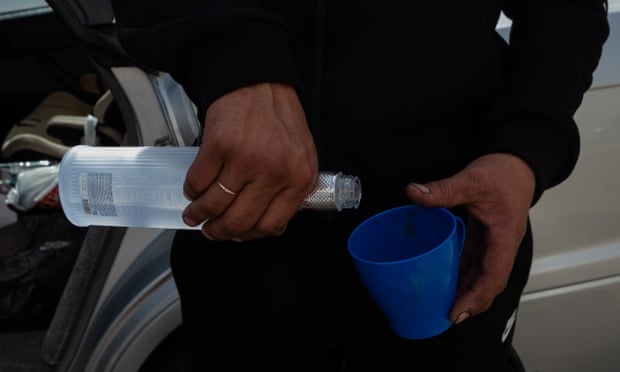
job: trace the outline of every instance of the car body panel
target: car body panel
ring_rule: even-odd
[[[0,3],[0,21],[1,21],[23,17],[27,17],[52,12],[51,7],[43,0],[2,0]]]
[[[531,213],[535,253],[529,280],[521,301],[515,335],[514,344],[527,370],[533,372],[580,372],[585,370],[601,372],[616,372],[620,363],[620,327],[615,320],[620,312],[620,198],[617,193],[620,188],[620,1],[609,1],[610,36],[604,47],[602,58],[594,75],[594,81],[575,116],[581,136],[581,154],[573,174],[563,183],[546,191]]]

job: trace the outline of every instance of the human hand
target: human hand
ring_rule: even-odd
[[[183,212],[183,218],[186,224],[195,226],[206,220],[202,230],[206,237],[213,240],[228,240],[243,241],[282,234],[288,222],[298,210],[303,200],[313,188],[318,172],[318,161],[315,146],[301,105],[294,89],[288,85],[273,83],[264,83],[238,89],[223,96],[211,104],[206,114],[203,138],[197,155],[187,172],[184,188],[185,195],[191,202]]]
[[[507,284],[519,246],[526,230],[528,215],[535,188],[535,176],[530,167],[520,158],[512,154],[497,153],[480,157],[454,176],[422,185],[418,184],[408,184],[406,191],[409,199],[416,204],[427,207],[438,206],[448,207],[465,206],[470,218],[467,224],[467,236],[460,263],[459,282],[456,297],[449,316],[452,322],[459,323],[474,315],[486,311],[491,305],[495,297],[503,291]]]

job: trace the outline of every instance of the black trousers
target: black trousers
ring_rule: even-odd
[[[529,229],[520,249],[508,287],[498,296],[489,310],[449,329],[445,333],[427,340],[405,340],[393,334],[381,312],[367,293],[356,273],[346,247],[347,236],[362,218],[354,213],[342,212],[333,214],[318,212],[300,212],[290,223],[284,236],[243,243],[209,241],[196,231],[180,231],[176,234],[171,259],[173,274],[180,293],[189,371],[352,371],[451,371],[500,372],[507,371],[511,347],[512,331],[504,338],[508,320],[516,310],[529,273],[532,256],[532,243]]]

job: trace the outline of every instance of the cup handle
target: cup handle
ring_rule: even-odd
[[[463,249],[466,235],[466,228],[465,224],[461,218],[455,216],[457,233],[459,240],[460,243],[459,248],[459,255],[461,254]]]

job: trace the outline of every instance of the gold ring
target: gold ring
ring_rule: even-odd
[[[217,184],[222,190],[228,194],[235,196],[239,194],[238,193],[231,190],[225,186],[218,180],[217,179]]]

